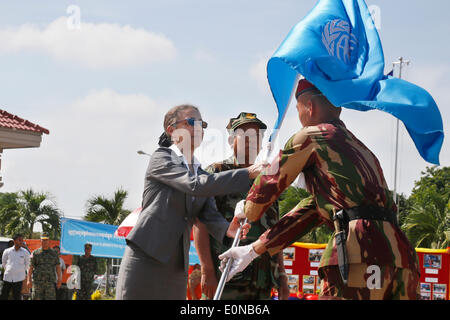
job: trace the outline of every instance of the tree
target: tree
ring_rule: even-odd
[[[398,214],[397,219],[400,226],[404,224],[406,218],[412,211],[413,207],[412,200],[405,195],[403,194],[398,194]]]
[[[18,205],[18,193],[0,193],[0,235],[7,235],[6,227],[12,216],[14,216],[16,211],[17,211]]]
[[[446,167],[439,169],[436,167],[427,168],[426,172],[422,172],[422,176],[420,180],[415,182],[415,186],[409,199],[412,208],[410,213],[405,219],[402,228],[413,245],[417,247],[426,247],[436,249],[450,247],[450,168]]]
[[[87,202],[87,213],[84,217],[84,220],[88,221],[97,222],[114,225],[119,225],[131,211],[124,208],[124,203],[127,197],[128,192],[120,188],[115,191],[113,198],[109,199],[100,195],[92,196]],[[111,259],[107,258],[106,261],[106,282],[105,293],[109,295],[109,270]]]
[[[446,197],[448,197],[450,193],[450,167],[445,167],[439,168],[437,165],[432,167],[427,167],[425,172],[421,172],[422,176],[419,181],[416,181],[411,195],[413,198],[416,194],[421,193],[422,188],[426,188],[431,186],[435,186],[438,193]]]
[[[51,238],[56,239],[60,237],[60,211],[54,203],[52,196],[48,193],[35,192],[31,188],[24,191],[20,191],[18,194],[14,193],[8,194],[2,194],[0,202],[2,206],[0,210],[0,219],[3,223],[2,227],[5,234],[12,235],[16,233],[22,233],[27,238],[31,238],[33,234],[33,230],[36,223],[40,223],[43,231],[48,233]]]
[[[87,202],[87,212],[85,216],[84,215],[84,220],[88,221],[97,222],[114,225],[119,225],[126,217],[131,211],[123,208],[124,203],[128,194],[128,192],[120,188],[114,193],[113,198],[109,199],[103,196],[99,195],[91,197]]]
[[[291,210],[302,200],[310,196],[309,192],[301,188],[290,186],[280,195],[279,202],[279,212],[280,218],[290,211]]]

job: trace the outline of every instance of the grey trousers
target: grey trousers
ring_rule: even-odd
[[[132,243],[128,243],[120,266],[116,291],[116,300],[186,300],[187,282],[188,275],[184,268],[184,262],[183,249],[180,240],[180,243],[176,250],[174,255],[170,260],[168,264],[164,264],[149,256],[138,247]]]

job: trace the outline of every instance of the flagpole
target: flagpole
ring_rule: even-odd
[[[398,210],[398,206],[397,187],[397,178],[398,158],[398,154],[399,134],[399,120],[397,117],[396,126],[396,140],[395,155],[394,176],[394,201],[397,206],[397,210]],[[398,61],[393,62],[393,67],[395,67],[395,65],[399,65],[399,79],[402,79],[402,74],[403,64],[409,65],[410,61],[411,60],[406,60],[405,61],[403,57],[400,57]]]

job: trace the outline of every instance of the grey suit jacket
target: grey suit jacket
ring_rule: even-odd
[[[126,239],[132,242],[143,250],[146,254],[163,263],[167,263],[183,237],[184,265],[186,272],[188,269],[190,236],[193,223],[197,217],[207,228],[210,234],[218,241],[222,242],[228,228],[228,223],[217,210],[214,196],[238,192],[247,192],[251,185],[247,169],[241,169],[223,172],[211,175],[199,167],[197,177],[188,170],[180,157],[175,154],[170,148],[160,147],[152,154],[146,174],[141,213],[136,224]]]

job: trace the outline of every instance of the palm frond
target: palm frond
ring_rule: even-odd
[[[112,198],[110,199],[100,195],[94,196],[88,199],[86,206],[86,213],[84,217],[84,220],[109,224],[116,225],[120,224],[131,211],[123,208],[128,192],[120,188],[116,190]]]

